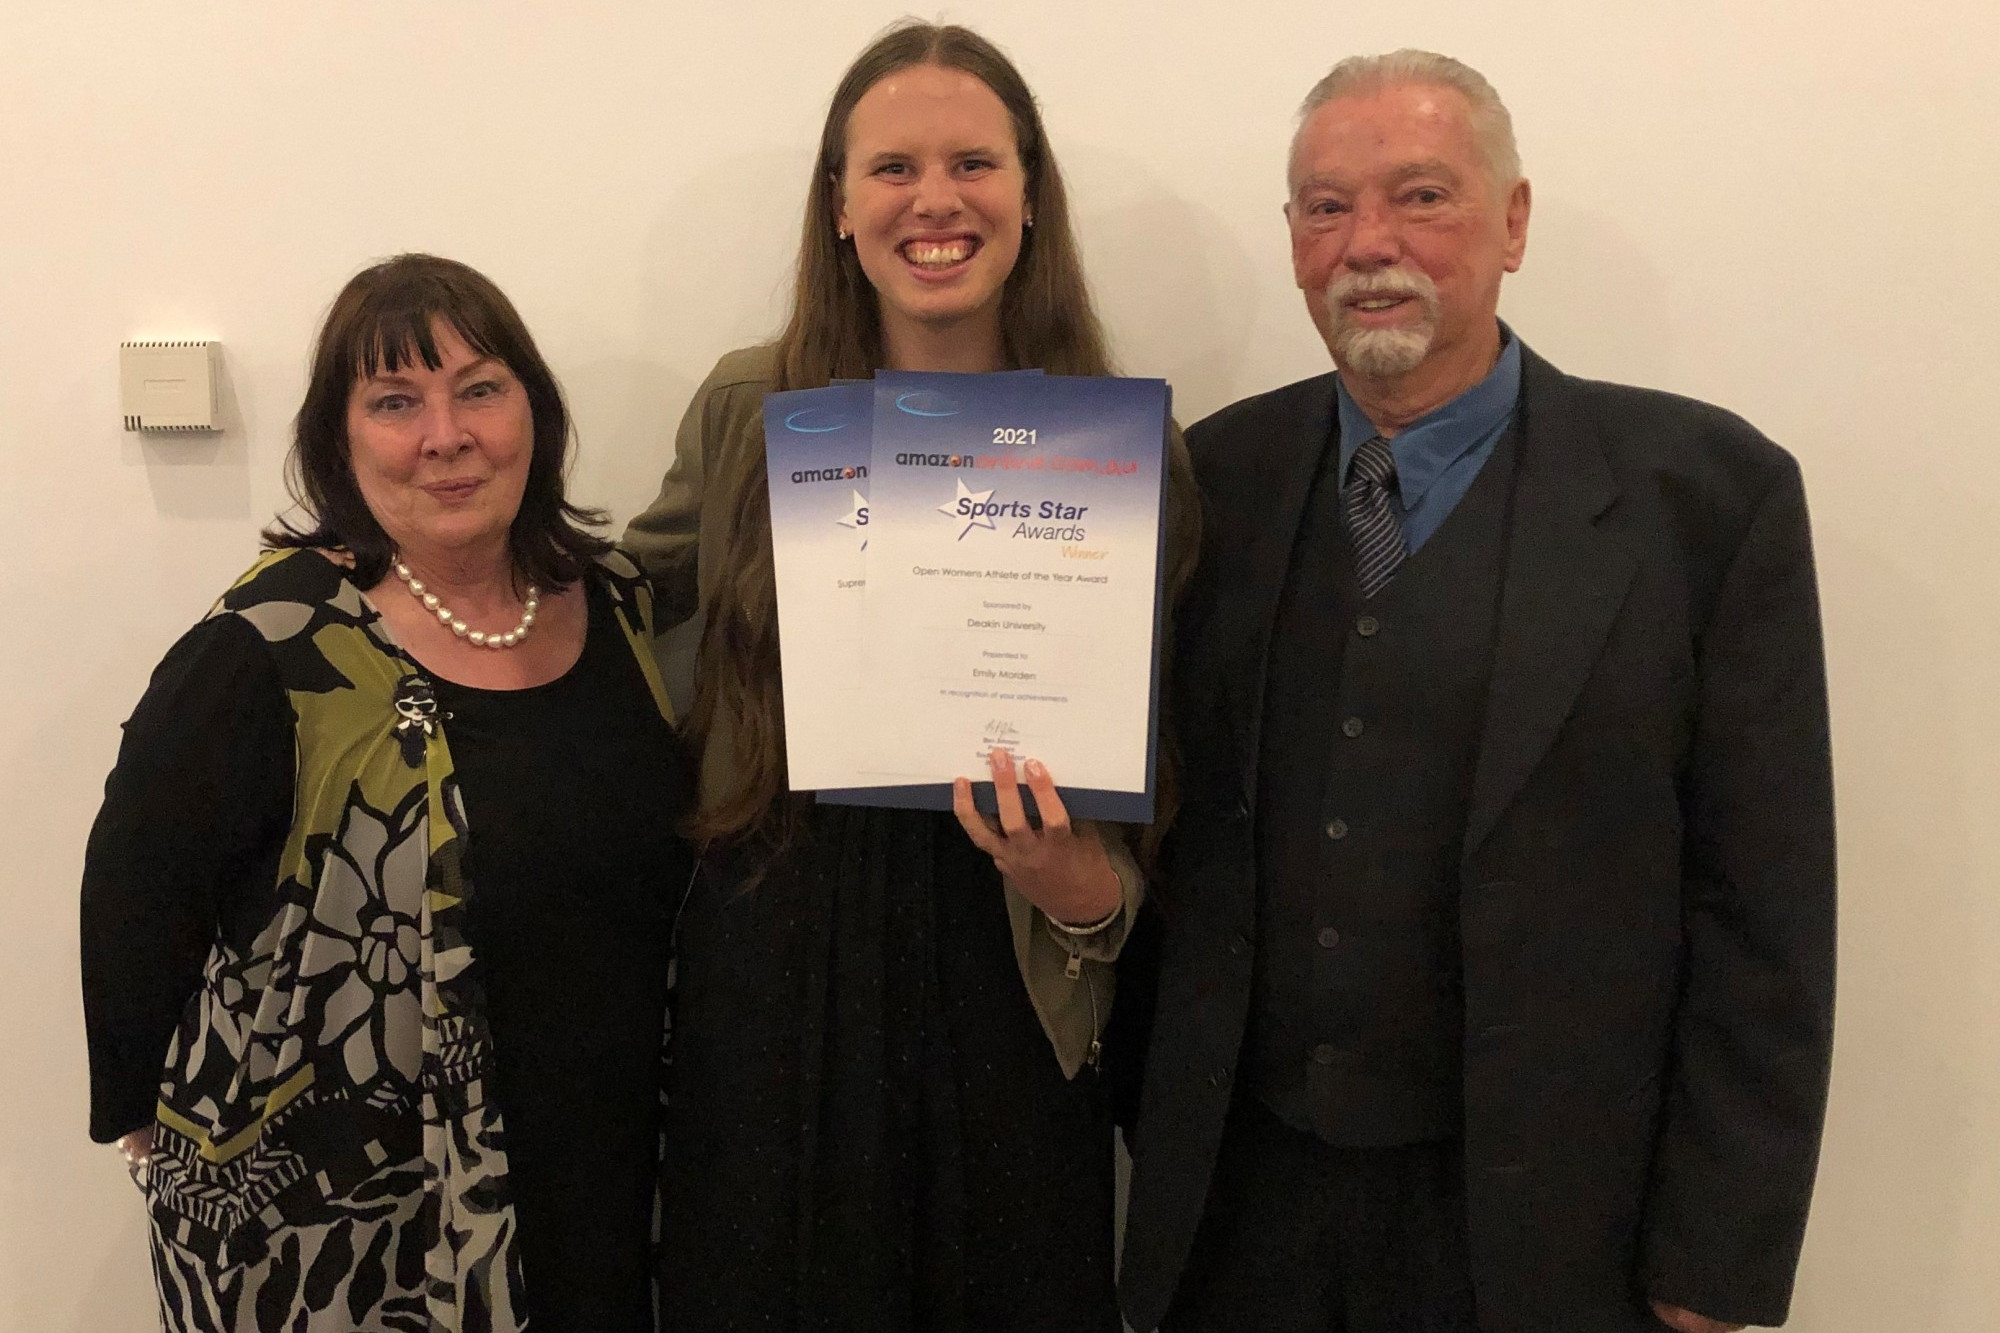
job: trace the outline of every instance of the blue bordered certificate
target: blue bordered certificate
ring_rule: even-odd
[[[869,487],[873,385],[865,382],[766,395],[764,413],[789,781],[794,790],[850,786],[859,780],[857,734],[865,701],[861,693],[863,601],[870,516]]]
[[[1073,815],[1142,822],[1152,819],[1168,387],[1160,380],[882,372],[873,383],[860,681],[861,779],[835,799],[947,808],[953,776],[982,777],[995,746],[1047,763]]]

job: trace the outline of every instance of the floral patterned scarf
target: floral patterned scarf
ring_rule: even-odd
[[[175,1033],[162,1083],[149,1191],[156,1235],[205,1265],[272,1269],[242,1283],[261,1292],[283,1264],[334,1289],[343,1270],[378,1269],[355,1279],[341,1306],[358,1319],[365,1305],[393,1325],[468,1333],[519,1328],[525,1319],[500,1113],[489,1095],[492,1061],[479,969],[464,928],[471,889],[461,869],[466,820],[432,685],[339,566],[315,551],[267,554],[218,603],[211,616],[237,615],[257,629],[275,660],[296,721],[297,774],[293,824],[281,857],[275,916],[243,952],[218,939],[205,966],[204,985]],[[619,621],[664,717],[673,717],[650,651],[652,608],[649,586],[626,557],[615,552],[590,573],[610,589]],[[353,1241],[356,1209],[379,1220],[420,1190],[411,1223],[377,1231],[366,1255]],[[381,1302],[399,1286],[423,1289],[399,1314]],[[394,1278],[421,1247],[421,1282]]]

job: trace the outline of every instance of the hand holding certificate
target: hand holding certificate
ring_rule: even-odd
[[[1073,816],[1143,821],[1151,818],[1167,390],[1163,381],[1018,375],[945,375],[884,372],[871,384],[772,397],[766,410],[791,782],[827,800],[949,808],[951,779],[984,769],[993,749],[1038,759],[1066,779],[1064,800]],[[867,465],[850,488],[868,537],[859,575],[839,577],[856,559],[825,531],[835,514],[807,514],[795,478],[833,475],[846,489],[858,450],[854,391],[872,392]],[[866,581],[860,607],[825,582]],[[814,421],[825,436],[847,434],[847,444],[800,442]]]
[[[962,777],[953,784],[953,810],[973,844],[991,857],[1006,880],[1071,934],[1089,934],[1108,925],[1123,902],[1123,891],[1096,829],[1087,823],[1081,830],[1073,827],[1047,767],[1032,758],[1022,766],[1027,786],[1042,820],[1037,828],[1028,820],[1010,751],[996,746],[990,753],[996,814],[983,816],[975,805],[971,781]]]

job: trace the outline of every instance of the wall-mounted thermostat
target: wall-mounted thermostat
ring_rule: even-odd
[[[220,344],[212,341],[133,341],[120,344],[122,414],[126,431],[213,432],[220,429],[217,419],[217,387]]]

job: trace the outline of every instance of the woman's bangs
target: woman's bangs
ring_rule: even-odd
[[[437,328],[440,323],[450,327],[476,356],[505,360],[490,330],[473,313],[455,308],[459,303],[446,300],[397,302],[393,308],[363,312],[360,322],[364,327],[356,341],[354,363],[358,379],[367,379],[379,373],[395,374],[405,368],[419,366],[434,371],[442,366],[442,353],[438,345]]]

